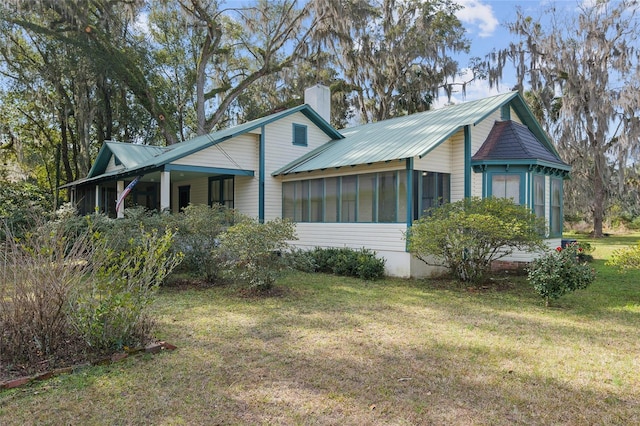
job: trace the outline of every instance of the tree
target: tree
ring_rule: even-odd
[[[452,203],[446,203],[429,211],[412,225],[406,235],[409,251],[427,265],[443,266],[449,270],[451,274],[461,281],[476,283],[480,281],[490,269],[492,262],[512,254],[516,250],[537,251],[543,249],[544,220],[536,217],[529,207],[514,204],[509,198],[468,198]]]
[[[392,117],[429,109],[440,88],[451,88],[446,82],[448,77],[456,76],[458,65],[451,55],[469,50],[469,43],[464,37],[464,28],[454,14],[460,7],[450,0],[383,0],[335,0],[328,2],[331,7],[331,29],[327,31],[327,43],[335,53],[336,61],[349,85],[355,88],[354,107],[359,113],[361,122],[379,121]]]
[[[570,211],[574,207],[591,212],[595,237],[603,236],[603,221],[611,198],[617,196],[619,188],[608,185],[614,173],[623,174],[640,150],[640,99],[637,95],[640,90],[640,51],[636,48],[640,35],[640,26],[637,16],[639,6],[637,0],[623,0],[619,2],[599,1],[581,4],[578,15],[571,20],[560,10],[552,6],[545,12],[545,22],[534,19],[519,12],[515,23],[509,25],[510,30],[521,37],[520,41],[494,56],[494,66],[501,71],[510,60],[515,64],[518,76],[518,88],[522,91],[526,85],[530,85],[539,115],[545,117],[544,125],[557,142],[559,150],[573,167],[571,184],[567,188],[566,200]],[[501,76],[496,73],[493,82]]]
[[[135,91],[128,90],[128,83],[134,80],[123,78],[122,60],[126,59],[131,66],[142,63],[141,55],[145,49],[127,49],[126,44],[135,45],[128,28],[131,24],[132,2],[94,2],[90,4],[81,1],[55,2],[47,1],[37,2],[17,1],[0,5],[0,24],[2,28],[0,39],[1,70],[5,84],[3,113],[12,117],[3,132],[12,134],[19,143],[13,146],[26,161],[34,153],[43,153],[40,157],[26,163],[30,170],[46,164],[48,184],[52,192],[61,184],[87,175],[93,158],[103,141],[108,139],[135,140],[143,139],[149,126],[140,116],[142,109],[135,101]]]

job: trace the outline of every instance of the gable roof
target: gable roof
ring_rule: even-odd
[[[498,163],[503,164],[507,162],[518,161],[529,164],[544,164],[565,170],[569,170],[569,166],[565,163],[555,154],[545,147],[526,126],[509,120],[510,121],[496,121],[484,143],[472,158],[472,164],[483,164]]]
[[[537,137],[551,151],[555,153],[553,145],[535,119],[521,96],[515,91],[486,98],[428,111],[345,129],[340,132],[346,137],[339,141],[331,141],[302,157],[275,171],[273,175],[286,174],[395,160],[424,156],[465,126],[476,125],[499,108],[509,104]]]
[[[301,113],[332,139],[340,139],[344,137],[307,104],[298,106],[232,127],[201,136],[166,147],[151,146],[109,141],[103,144],[93,165],[86,178],[70,183],[64,186],[118,176],[132,176],[148,170],[157,169],[179,159],[226,140],[252,131],[295,113]],[[123,167],[117,170],[105,172],[112,155],[116,157]]]

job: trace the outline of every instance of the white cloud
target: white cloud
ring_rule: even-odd
[[[495,16],[493,9],[490,5],[484,4],[478,0],[459,0],[457,3],[464,7],[455,14],[461,22],[479,27],[479,37],[490,37],[498,26],[499,24],[498,20]]]

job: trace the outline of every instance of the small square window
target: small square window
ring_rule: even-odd
[[[307,139],[307,126],[293,123],[293,145],[302,146],[308,146]]]

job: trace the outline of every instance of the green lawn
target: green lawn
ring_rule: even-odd
[[[443,281],[384,280],[372,283],[346,278],[295,273],[278,282],[278,295],[264,298],[244,297],[229,288],[197,289],[163,289],[157,303],[158,337],[178,346],[177,351],[133,357],[110,366],[88,368],[44,382],[0,393],[0,425],[45,424],[314,424],[359,425],[472,424],[495,425],[530,424],[640,424],[640,271],[620,275],[603,264],[616,244],[632,244],[640,238],[637,234],[631,237],[611,238],[594,243],[598,281],[588,289],[564,297],[547,308],[522,277],[498,278],[488,288],[468,289]]]

